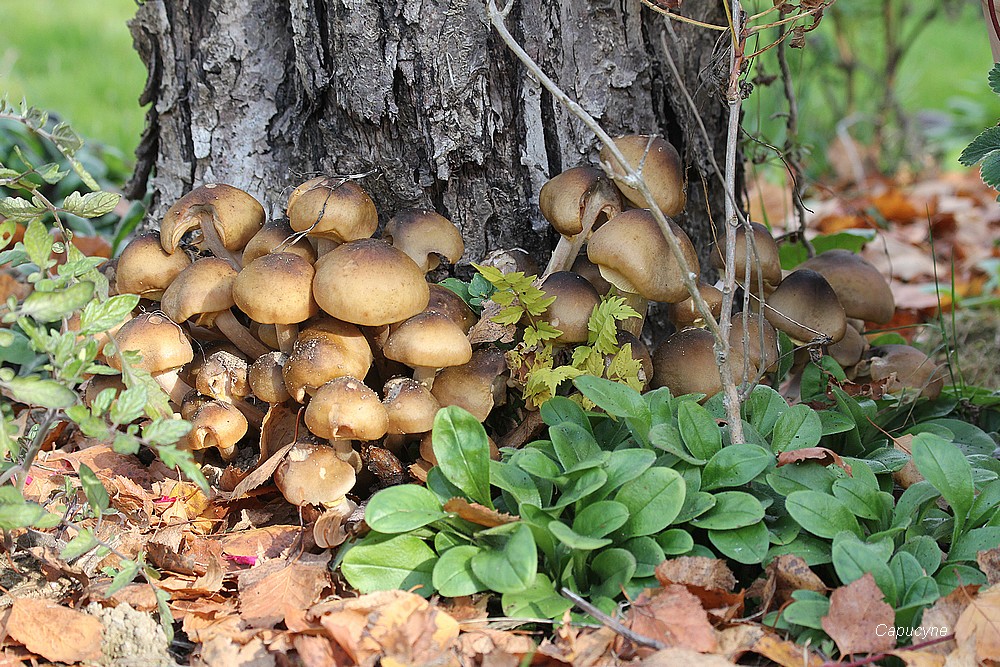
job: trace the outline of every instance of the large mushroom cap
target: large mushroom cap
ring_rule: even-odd
[[[238,274],[233,285],[233,297],[237,306],[249,317],[256,322],[270,324],[297,324],[318,313],[318,307],[312,295],[313,267],[307,260],[296,254],[284,252],[263,255],[246,265]]]
[[[160,227],[160,241],[164,250],[169,253],[176,252],[185,233],[209,223],[213,226],[212,230],[201,229],[205,239],[214,233],[227,251],[240,251],[263,225],[266,217],[263,207],[253,196],[234,186],[218,183],[210,183],[198,187],[181,197],[165,214]]]
[[[296,442],[279,465],[274,474],[275,484],[289,503],[298,506],[313,505],[331,507],[340,504],[356,484],[356,474],[354,468],[338,456],[336,450],[330,446],[300,442]]]
[[[546,309],[543,316],[551,325],[562,332],[556,340],[562,343],[578,343],[587,342],[589,335],[588,324],[592,311],[600,302],[600,296],[590,282],[578,274],[568,271],[557,271],[548,276],[540,286],[547,296],[556,298]]]
[[[888,380],[886,387],[888,391],[893,392],[908,388],[921,390],[920,395],[932,399],[937,398],[942,390],[944,378],[944,369],[940,367],[922,351],[908,345],[896,344],[888,344],[871,348],[866,355],[870,360],[869,375],[873,381]]]
[[[652,357],[654,369],[652,383],[653,388],[668,387],[674,396],[697,393],[705,394],[706,399],[721,391],[722,384],[714,349],[714,336],[702,328],[691,328],[677,332],[658,346],[654,351]]]
[[[297,232],[308,231],[311,236],[328,239],[337,243],[341,243],[369,237],[375,232],[378,222],[377,212],[374,204],[367,192],[354,181],[333,177],[317,177],[298,186],[289,197],[287,213],[291,228]]]
[[[843,338],[847,324],[847,318],[834,290],[821,274],[808,269],[799,269],[786,276],[775,291],[767,297],[764,312],[766,318],[777,330],[786,332],[793,340],[807,342],[824,337],[835,343]]]
[[[233,284],[238,272],[226,261],[215,257],[205,257],[197,260],[180,273],[163,293],[161,300],[161,308],[166,315],[176,322],[182,322],[199,315],[198,324],[210,324],[214,314],[229,309],[234,305],[233,294]]]
[[[683,273],[651,213],[644,209],[632,209],[616,216],[593,233],[588,245],[588,258],[600,267],[601,275],[622,291],[640,295],[649,300],[670,303],[682,301],[689,296],[683,281]],[[671,222],[671,230],[680,244],[690,272],[697,274],[700,270],[696,252],[686,233],[678,226]]]
[[[163,249],[158,233],[152,232],[136,237],[123,249],[117,264],[115,279],[117,294],[135,294],[147,299],[158,300],[164,291],[182,271],[190,265],[191,261],[187,254],[183,252],[168,253]]]
[[[461,258],[465,248],[461,233],[455,225],[446,218],[433,211],[421,209],[407,209],[398,212],[387,224],[383,236],[384,240],[407,254],[425,273],[437,267],[440,263],[439,256],[445,257],[452,265]]]
[[[767,227],[751,221],[752,239],[750,254],[750,275],[749,288],[755,295],[758,291],[758,283],[762,281],[766,292],[779,284],[782,278],[782,272],[778,246]],[[736,280],[741,286],[746,283],[747,256],[747,239],[745,227],[740,226],[736,231],[734,274]],[[725,269],[725,252],[722,246],[717,243],[712,254],[712,265],[718,269]]]
[[[429,302],[429,289],[422,270],[407,254],[381,240],[363,239],[339,245],[317,261],[313,289],[315,298],[322,310],[338,319],[360,325],[379,326],[402,321],[422,311]]]
[[[543,216],[561,236],[568,237],[574,236],[583,232],[588,204],[594,199],[594,204],[609,218],[620,212],[622,207],[619,192],[603,171],[594,167],[580,166],[568,169],[548,180],[542,187],[539,193],[539,207]]]
[[[138,351],[143,359],[136,365],[141,369],[154,374],[183,366],[193,360],[193,347],[181,327],[162,314],[151,312],[142,314],[123,324],[115,337],[117,348],[122,351]],[[123,369],[120,353],[108,358],[109,365],[117,370]]]
[[[848,318],[852,318],[880,323],[888,322],[892,318],[895,311],[894,299],[890,286],[882,274],[861,256],[844,249],[833,249],[824,252],[804,262],[799,268],[810,269],[822,275],[834,290]]]
[[[495,405],[500,403],[505,397],[506,377],[507,368],[504,353],[496,347],[484,347],[474,351],[471,360],[464,365],[445,368],[435,379],[432,389],[432,393],[442,407],[456,405],[465,409],[481,421],[485,420]]]
[[[729,342],[732,356],[736,363],[735,373],[742,375],[742,360],[749,360],[749,371],[752,376],[761,371],[768,371],[778,362],[779,354],[777,331],[767,320],[758,313],[749,314],[744,312],[733,315],[729,338]]]
[[[388,358],[402,363],[412,368],[441,368],[465,364],[472,358],[472,351],[469,339],[460,327],[446,315],[433,311],[423,311],[399,324],[390,335],[383,348],[384,355]]]
[[[652,193],[657,205],[665,216],[674,216],[683,211],[686,201],[683,167],[678,152],[671,143],[659,136],[641,135],[625,135],[615,139],[615,143],[632,168],[640,173]],[[637,207],[645,208],[648,204],[638,190],[623,184],[620,179],[625,173],[624,167],[618,164],[610,150],[606,147],[600,151],[600,158],[603,162],[611,164],[614,171],[615,182],[626,198]]]
[[[479,319],[469,305],[456,293],[444,286],[434,283],[429,283],[429,301],[424,311],[435,311],[446,315],[461,328],[467,334]]]
[[[310,431],[317,436],[334,440],[375,440],[385,435],[388,428],[388,415],[377,394],[360,380],[352,377],[341,377],[330,381],[319,388],[309,403],[305,413],[305,422]]]

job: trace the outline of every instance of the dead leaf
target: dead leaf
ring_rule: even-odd
[[[272,559],[279,558],[299,539],[303,529],[299,526],[283,525],[275,525],[234,533],[230,533],[220,537],[219,541],[222,547],[223,557],[234,564],[233,570],[243,570],[236,565],[250,564],[258,559]]]
[[[97,660],[102,655],[101,648],[103,626],[96,617],[64,607],[50,601],[39,599],[20,598],[14,600],[4,629],[8,635],[31,651],[50,661],[72,663]]]
[[[1000,582],[1000,547],[994,547],[994,548],[978,552],[977,557],[977,562],[982,572],[986,575],[989,586],[994,586]]]
[[[769,632],[761,637],[753,646],[752,651],[784,667],[821,667],[825,662],[821,657],[808,650],[808,649],[793,642],[779,637]]]
[[[778,453],[777,461],[777,467],[789,464],[807,461],[815,461],[824,466],[834,464],[841,468],[850,476],[851,474],[851,468],[836,452],[824,447],[810,447]]]
[[[480,504],[456,497],[449,500],[443,505],[443,509],[447,512],[455,513],[460,518],[480,526],[493,527],[519,521],[519,517],[488,508]]]
[[[266,561],[238,575],[238,585],[240,596],[240,615],[250,626],[261,628],[270,628],[282,621],[287,611],[308,608],[316,599],[321,591],[331,584],[326,566],[332,554],[327,552],[321,555],[303,554],[296,561],[274,560]]]
[[[943,667],[946,663],[946,657],[942,655],[927,652],[925,648],[920,650],[899,650],[887,652],[903,661],[907,667]]]
[[[351,660],[341,647],[326,637],[306,634],[296,634],[293,638],[293,644],[300,660],[305,667],[328,667],[332,665],[343,665],[350,664]]]
[[[537,647],[530,637],[509,632],[484,628],[463,632],[458,638],[457,648],[460,655],[466,658],[467,664],[474,664],[487,655],[503,654],[514,658],[514,664],[518,664],[523,656],[533,653]]]
[[[705,653],[715,652],[718,648],[715,632],[699,599],[683,585],[670,584],[660,589],[647,589],[632,603],[625,622],[630,629],[642,636],[659,641],[665,646],[686,648]],[[639,648],[634,651],[639,655],[650,655],[651,649]]]
[[[690,584],[713,590],[732,591],[736,585],[736,578],[725,562],[719,559],[704,557],[689,557],[685,556],[666,560],[658,565],[655,570],[655,575],[658,581],[664,586],[672,583],[685,585]]]
[[[895,637],[892,633],[878,631],[877,627],[892,628],[895,622],[895,613],[892,607],[883,600],[884,595],[877,585],[870,572],[848,585],[837,589],[831,594],[829,613],[821,619],[823,629],[835,642],[842,655],[883,652],[892,649],[895,645]]]
[[[275,656],[268,651],[261,639],[255,638],[245,645],[240,645],[228,638],[219,636],[206,641],[195,656],[192,656],[191,664],[195,666],[212,667],[274,667],[276,663]]]
[[[288,443],[276,451],[265,461],[243,479],[236,487],[233,491],[228,500],[236,500],[243,497],[251,490],[263,484],[268,481],[294,443]]]
[[[99,601],[105,606],[115,607],[121,604],[127,604],[137,611],[154,611],[157,607],[157,602],[154,590],[151,586],[145,583],[132,583],[118,590],[109,597],[105,593],[110,587],[111,581],[107,580],[100,582],[95,582],[88,589],[86,593],[86,599]]]
[[[681,665],[688,667],[732,667],[732,663],[721,656],[701,653],[688,648],[678,647],[673,647],[656,651],[642,660],[643,667],[674,667]]]
[[[1000,585],[985,589],[981,589],[976,597],[971,600],[955,625],[956,642],[960,645],[974,637],[975,641],[976,657],[981,661],[1000,661]]]
[[[758,624],[738,624],[720,630],[717,636],[719,648],[718,653],[727,659],[736,662],[745,653],[753,650],[753,648],[764,635],[766,631],[764,627]]]
[[[952,633],[969,602],[976,594],[978,586],[971,585],[957,588],[946,596],[938,599],[932,606],[924,611],[921,621],[921,626],[914,631],[914,636],[927,637],[938,637]],[[954,639],[925,647],[924,651],[946,656],[955,650],[957,645]]]
[[[790,554],[785,554],[774,559],[766,568],[766,572],[775,577],[776,587],[775,592],[780,606],[790,600],[792,592],[802,589],[823,593],[828,590],[826,586],[801,557]]]

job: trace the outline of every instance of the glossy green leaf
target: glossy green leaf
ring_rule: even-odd
[[[959,537],[952,546],[948,553],[948,562],[966,561],[975,562],[978,552],[994,548],[1000,545],[1000,527],[988,526],[971,530]]]
[[[816,446],[822,437],[823,429],[821,419],[815,410],[803,404],[797,404],[790,407],[779,416],[774,426],[772,434],[772,450],[777,453]]]
[[[387,536],[371,533],[367,538],[347,551],[341,564],[341,572],[349,584],[363,593],[391,589],[412,590],[426,598],[435,592],[433,585],[433,571],[437,557],[432,550],[422,539],[406,534]]]
[[[876,546],[861,541],[855,536],[846,534],[834,540],[831,552],[835,571],[843,584],[848,584],[870,573],[890,604],[894,603],[897,594],[895,580],[888,564],[889,558]]]
[[[702,489],[707,491],[720,488],[741,486],[751,481],[775,462],[775,455],[756,445],[746,444],[736,444],[725,447],[712,457],[705,466],[702,476]]]
[[[608,474],[601,468],[590,468],[568,476],[568,480],[561,488],[561,493],[553,504],[553,508],[564,508],[596,492],[606,484]]]
[[[563,422],[549,428],[549,436],[560,464],[564,472],[568,473],[602,464],[605,456],[591,432],[582,426],[573,422]]]
[[[973,482],[971,466],[965,456],[956,446],[940,437],[925,432],[914,436],[912,443],[912,456],[918,470],[940,493],[953,509],[958,527],[963,525],[974,500],[975,490]]]
[[[783,620],[792,624],[822,630],[822,618],[828,614],[830,603],[825,597],[820,599],[796,600],[786,606],[781,613]]]
[[[583,409],[578,402],[563,396],[556,396],[543,403],[540,409],[540,414],[546,424],[551,427],[564,422],[570,422],[591,430],[589,421]]]
[[[537,484],[527,472],[510,463],[490,460],[490,475],[492,484],[507,492],[515,499],[518,504],[528,503],[538,506],[542,505],[541,497]]]
[[[765,385],[755,385],[744,405],[744,416],[757,431],[764,436],[768,436],[772,433],[774,426],[781,414],[789,408],[787,401],[774,389]]]
[[[655,539],[667,556],[673,556],[686,554],[694,547],[694,540],[688,531],[678,528],[671,528],[656,535]]]
[[[719,426],[709,412],[703,406],[691,401],[680,401],[677,407],[678,426],[685,445],[692,455],[706,461],[719,452],[722,448],[722,434]]]
[[[818,538],[803,531],[787,544],[773,546],[769,549],[767,557],[768,561],[780,555],[789,554],[800,556],[810,567],[831,562],[831,543],[827,540]]]
[[[490,492],[489,467],[489,448],[487,436],[481,423],[467,411],[457,406],[449,406],[440,409],[435,416],[432,437],[432,447],[441,469],[447,479],[466,494],[468,498],[489,508],[493,507]]]
[[[605,464],[604,469],[607,474],[607,481],[597,496],[606,497],[626,483],[635,479],[652,466],[656,459],[656,454],[648,449],[621,449],[611,452],[610,456]]]
[[[909,537],[900,547],[900,551],[913,555],[922,568],[927,574],[932,575],[938,570],[943,559],[943,553],[935,540],[925,535]]]
[[[679,524],[686,523],[704,514],[712,509],[716,505],[716,500],[713,494],[701,491],[691,493],[686,493],[684,505],[678,515],[674,520],[674,523]]]
[[[471,558],[481,551],[479,547],[472,545],[462,545],[451,548],[441,554],[434,566],[432,573],[432,581],[439,594],[446,597],[456,597],[468,595],[486,590],[486,586],[472,573]]]
[[[534,582],[537,571],[538,561],[537,549],[531,530],[528,526],[518,523],[507,525],[481,532],[479,538],[492,538],[483,542],[483,549],[471,559],[472,570],[478,579],[490,589],[500,593],[514,593],[525,590]]]
[[[625,417],[640,418],[649,415],[649,411],[640,394],[635,390],[620,383],[589,375],[574,378],[573,383],[583,394],[587,398],[609,414],[618,417]]]
[[[806,530],[819,537],[831,539],[841,531],[849,531],[861,537],[862,532],[856,517],[841,501],[830,495],[816,491],[796,491],[787,496],[785,506],[789,514]]]
[[[708,530],[708,536],[710,541],[721,554],[742,564],[758,564],[764,562],[767,556],[769,547],[769,534],[766,526],[762,521],[757,523],[730,530]]]
[[[669,525],[675,519],[683,505],[686,489],[682,477],[675,471],[669,468],[650,468],[633,481],[625,485],[619,490],[614,499],[628,508],[630,515],[624,526],[615,533],[619,539],[658,533]]]
[[[648,433],[648,442],[654,447],[676,457],[682,461],[696,465],[704,465],[706,460],[693,456],[684,444],[680,431],[675,425],[668,423],[663,423],[653,426]]]
[[[595,555],[590,564],[591,578],[593,584],[590,589],[589,596],[604,596],[610,598],[614,598],[620,595],[622,588],[635,576],[637,565],[635,556],[623,548],[609,548]]]
[[[593,537],[578,533],[565,524],[557,520],[553,520],[548,525],[549,530],[557,540],[570,549],[581,551],[593,551],[609,545],[613,542],[611,539]]]
[[[544,573],[537,573],[534,582],[521,592],[504,594],[501,599],[501,606],[505,615],[512,617],[535,618],[548,618],[557,619],[574,606],[571,601],[557,593],[551,580]]]
[[[716,503],[713,508],[700,516],[691,520],[690,524],[700,529],[730,530],[761,523],[763,526],[764,509],[759,500],[751,494],[739,491],[728,491],[714,494]]]
[[[651,577],[655,576],[655,568],[665,560],[665,554],[662,548],[654,538],[649,536],[642,536],[628,539],[621,546],[635,557],[636,569],[632,579]]]
[[[450,516],[442,508],[442,504],[434,494],[424,487],[413,484],[403,484],[380,490],[371,497],[365,509],[365,521],[372,530],[386,534],[406,533]]]
[[[595,538],[603,538],[624,525],[629,517],[629,509],[622,503],[609,500],[603,500],[589,504],[579,511],[573,521],[572,529],[580,534]]]

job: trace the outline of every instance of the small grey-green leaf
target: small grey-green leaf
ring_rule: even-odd
[[[14,377],[7,381],[0,381],[0,387],[18,402],[33,406],[38,406],[50,409],[64,409],[76,404],[77,400],[76,392],[54,380],[42,379],[36,376],[28,376],[24,377]]]
[[[25,298],[20,307],[20,314],[29,316],[39,322],[53,322],[68,317],[76,311],[82,308],[94,297],[94,284],[88,281],[83,281],[72,285],[62,290],[51,292],[34,291]]]
[[[68,194],[64,200],[61,208],[75,215],[85,218],[96,218],[107,214],[114,210],[121,198],[120,194],[99,191],[87,193],[82,195],[75,191]]]

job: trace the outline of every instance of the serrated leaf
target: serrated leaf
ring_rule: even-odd
[[[88,502],[95,515],[99,516],[105,512],[110,506],[109,496],[105,488],[92,469],[85,464],[81,464],[79,470],[79,475],[82,486]]]
[[[982,132],[964,149],[959,157],[959,162],[965,166],[972,166],[983,160],[986,156],[995,151],[1000,150],[1000,126],[992,126]]]
[[[157,419],[146,426],[143,430],[143,438],[151,443],[158,445],[172,445],[188,434],[192,427],[190,423],[184,420],[166,419]]]
[[[67,156],[67,160],[70,164],[76,174],[91,191],[97,191],[101,188],[96,181],[79,160],[78,161],[75,157]]]
[[[34,291],[25,298],[20,307],[20,313],[31,317],[38,322],[53,322],[68,317],[78,310],[82,308],[94,297],[94,284],[86,281],[73,284],[65,289],[53,292]]]
[[[71,561],[87,553],[98,546],[98,542],[92,531],[88,528],[84,528],[79,531],[76,536],[69,541],[60,553],[60,558],[66,561]]]
[[[41,268],[49,266],[53,243],[53,237],[39,219],[35,218],[29,222],[24,232],[23,245],[32,263]]]
[[[17,401],[32,406],[38,406],[50,409],[61,409],[70,407],[77,402],[77,395],[73,390],[53,380],[43,379],[36,376],[27,376],[25,377],[14,377],[7,381],[0,383],[0,387]]]
[[[105,593],[105,595],[110,596],[127,585],[132,582],[139,573],[139,564],[133,560],[123,560],[121,563],[121,568],[112,579],[111,583]]]
[[[131,312],[138,303],[139,297],[133,294],[124,294],[111,297],[104,302],[92,301],[88,302],[81,313],[79,334],[90,335],[106,332],[122,322]]]
[[[110,407],[109,418],[116,424],[127,424],[136,420],[143,414],[147,400],[148,393],[143,385],[137,385],[120,392],[117,399]]]
[[[5,197],[0,200],[0,214],[10,221],[24,223],[37,219],[48,211],[44,207],[38,206],[20,197]]]
[[[82,195],[75,191],[66,196],[62,204],[61,208],[72,214],[87,218],[96,218],[107,214],[114,210],[121,198],[120,194],[101,191],[87,193]]]
[[[980,175],[984,183],[995,189],[1000,189],[1000,149],[990,154],[983,160],[981,168]]]
[[[1000,95],[1000,63],[994,63],[988,75],[988,80],[990,88],[995,94]]]

